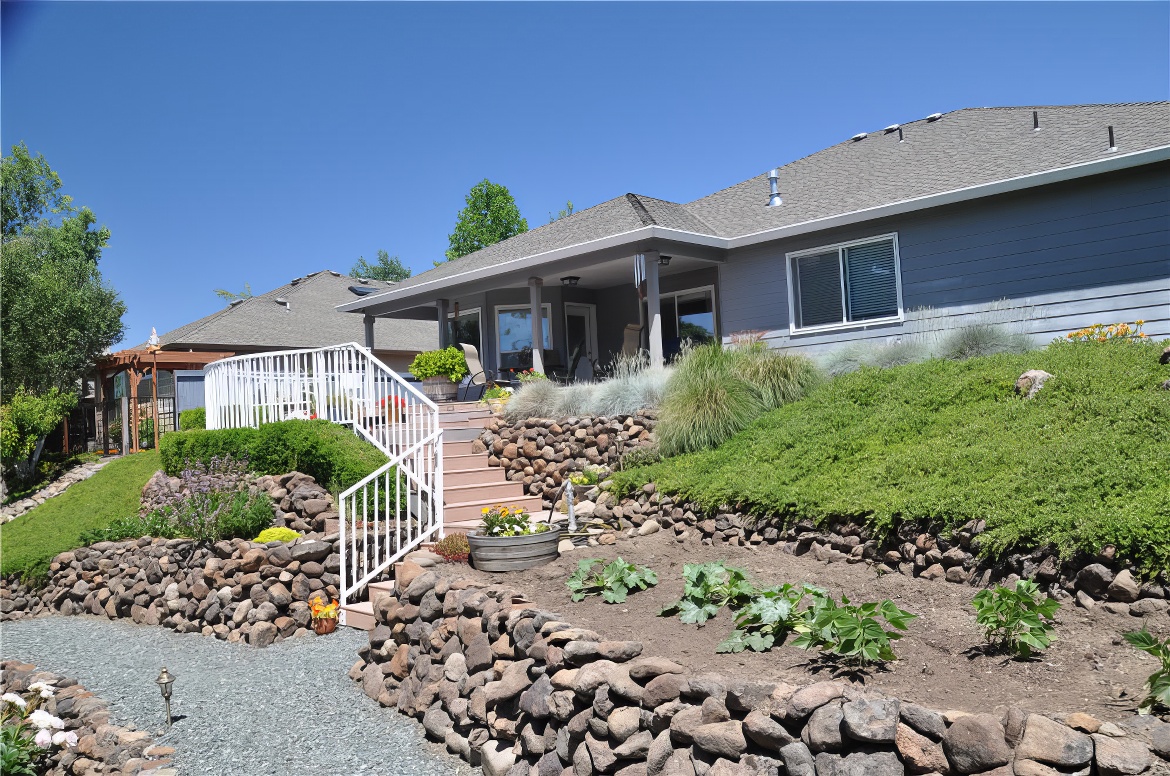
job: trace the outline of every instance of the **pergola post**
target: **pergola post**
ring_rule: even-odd
[[[648,343],[650,362],[651,366],[660,367],[664,365],[664,355],[659,284],[659,253],[655,251],[644,252],[646,279],[646,305],[648,325]]]
[[[368,350],[373,351],[375,341],[374,334],[374,324],[375,320],[374,316],[368,315],[363,316],[364,332],[364,345]]]
[[[543,354],[543,325],[541,295],[542,279],[538,277],[530,277],[528,281],[530,292],[530,312],[532,332],[532,369],[537,372],[544,373]]]
[[[438,323],[439,348],[443,349],[452,344],[448,335],[448,317],[450,304],[448,299],[437,299],[436,303]]]
[[[159,379],[157,361],[157,351],[155,351],[152,369],[152,404],[154,440],[154,450],[158,449],[160,429],[160,418],[158,402],[158,381]]]

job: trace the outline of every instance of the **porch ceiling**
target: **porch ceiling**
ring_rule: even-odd
[[[626,250],[590,254],[563,259],[526,270],[514,271],[445,286],[441,289],[407,289],[412,292],[397,299],[389,298],[375,306],[368,306],[361,312],[378,317],[436,320],[436,304],[438,299],[451,299],[498,289],[527,288],[529,277],[540,277],[546,287],[560,286],[562,277],[573,276],[580,278],[576,287],[594,290],[624,285],[633,285],[635,252]],[[659,266],[659,277],[667,277],[710,266],[723,260],[722,251],[696,251],[696,246],[660,245],[641,251],[657,250],[662,256],[672,256],[668,266]],[[381,296],[394,297],[392,292]]]

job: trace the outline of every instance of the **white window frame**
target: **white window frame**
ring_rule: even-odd
[[[483,323],[481,307],[475,307],[464,310],[462,308],[459,312],[459,316],[469,315],[475,313],[479,321],[479,332],[480,340],[477,344],[477,349],[482,362],[484,356],[483,349]],[[455,314],[453,310],[447,313],[448,320],[454,320]]]
[[[862,330],[872,326],[904,322],[905,316],[903,301],[898,233],[895,232],[785,253],[785,259],[787,282],[789,329],[791,335],[844,330]],[[892,316],[804,327],[797,327],[795,319],[795,293],[794,260],[804,256],[821,254],[836,250],[841,264],[841,284],[843,319],[847,304],[845,282],[844,259],[844,249],[892,239],[894,253],[895,279],[898,313]]]
[[[713,326],[715,330],[713,334],[713,340],[719,341],[720,337],[718,305],[716,301],[715,287],[713,284],[669,292],[661,292],[659,295],[661,307],[661,301],[669,297],[675,298],[679,296],[706,291],[710,292],[710,296],[712,307],[712,314]],[[676,299],[674,308],[675,312],[675,328],[677,332],[679,322],[678,318],[677,303]]]
[[[524,304],[512,304],[510,305],[498,305],[494,307],[495,315],[494,327],[496,336],[497,359],[501,358],[505,352],[509,353],[522,352],[520,351],[503,351],[500,338],[499,321],[499,314],[506,311],[521,310],[531,312],[531,306]],[[553,321],[551,309],[551,303],[545,302],[541,304],[542,314],[549,322],[549,345],[543,350],[552,350],[555,346],[555,341]]]

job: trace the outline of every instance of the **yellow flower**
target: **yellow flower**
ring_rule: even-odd
[[[481,514],[487,514],[490,512],[490,508],[486,507],[485,507],[481,510]]]

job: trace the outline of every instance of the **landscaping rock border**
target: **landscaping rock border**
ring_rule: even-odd
[[[900,776],[905,773],[1016,775],[1069,773],[1128,774],[1164,772],[1170,753],[1170,725],[1148,716],[1119,725],[1081,714],[1043,716],[1014,707],[980,714],[926,708],[840,681],[825,681],[801,687],[716,674],[692,674],[668,659],[643,655],[643,643],[607,641],[602,634],[574,627],[556,614],[533,606],[516,590],[445,577],[428,570],[373,601],[377,623],[350,674],[368,696],[421,721],[427,735],[482,769],[486,776],[585,776],[589,774],[719,776]]]
[[[80,464],[68,470],[59,478],[30,496],[6,505],[0,508],[0,523],[5,523],[22,515],[51,498],[59,495],[75,483],[88,479],[107,465],[113,459],[104,459],[96,461]]]
[[[548,508],[568,474],[585,470],[586,466],[601,466],[611,471],[619,467],[623,456],[632,450],[649,444],[657,420],[653,410],[640,410],[632,415],[563,418],[558,420],[533,418],[510,424],[500,416],[493,417],[482,435],[472,446],[478,452],[489,452],[489,465],[504,468],[507,479],[524,484],[527,493],[542,496]]]
[[[0,692],[26,693],[30,684],[44,682],[53,685],[55,692],[53,697],[44,701],[40,708],[65,722],[64,730],[76,733],[78,740],[76,747],[61,747],[52,757],[48,774],[73,774],[77,776],[90,776],[94,774],[136,774],[148,772],[156,776],[173,776],[176,772],[166,758],[175,751],[170,747],[154,745],[149,733],[111,723],[108,704],[88,691],[74,679],[57,674],[38,670],[36,666],[13,660],[0,662]]]
[[[696,537],[705,544],[721,543],[751,547],[771,546],[796,555],[810,554],[824,562],[870,563],[880,573],[900,572],[908,576],[985,587],[998,583],[1009,584],[1020,578],[1034,579],[1056,599],[1089,608],[1101,603],[1112,611],[1138,617],[1170,611],[1170,579],[1165,571],[1150,581],[1140,583],[1137,568],[1118,559],[1110,546],[1096,556],[1082,555],[1063,561],[1051,547],[1012,554],[994,564],[979,556],[979,537],[986,529],[985,521],[971,521],[948,538],[923,523],[904,523],[882,542],[865,526],[846,519],[819,526],[806,520],[788,524],[776,517],[755,518],[729,508],[708,516],[697,504],[677,501],[648,484],[635,496],[617,501],[612,494],[597,488],[585,492],[586,500],[578,503],[576,513],[608,528],[632,535],[643,535],[667,528],[679,542]]]

